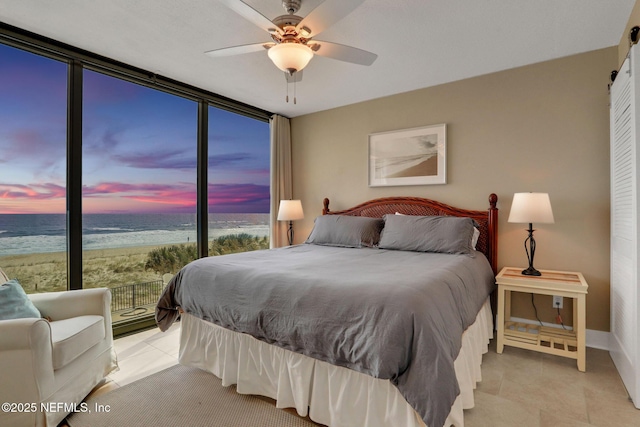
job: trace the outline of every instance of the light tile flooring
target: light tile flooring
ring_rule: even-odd
[[[618,373],[607,351],[587,347],[587,368],[585,373],[578,372],[575,360],[505,346],[503,354],[496,354],[494,338],[488,353],[483,356],[482,371],[483,381],[479,383],[475,395],[476,407],[465,412],[465,427],[494,426],[523,426],[540,427],[563,426],[577,427],[581,426],[622,427],[640,426],[640,410],[634,409]]]
[[[607,351],[587,348],[587,373],[578,372],[574,360],[508,347],[500,355],[495,352],[495,340],[491,341],[490,352],[483,356],[482,373],[483,379],[475,393],[476,407],[465,412],[465,427],[506,427],[539,427],[562,426],[570,427],[593,426],[611,427],[640,426],[640,410],[635,410]],[[156,329],[117,339],[115,345],[121,370],[110,375],[107,383],[93,393],[104,393],[176,364],[179,346],[179,324],[175,324],[168,332],[162,333]]]
[[[118,360],[119,370],[111,374],[108,379],[112,389],[125,385],[174,365],[178,363],[180,324],[175,322],[168,331],[163,333],[157,328],[116,339],[114,343]]]

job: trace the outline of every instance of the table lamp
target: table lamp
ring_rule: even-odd
[[[304,217],[302,206],[300,200],[281,200],[280,202],[277,219],[279,221],[289,221],[288,236],[288,240],[290,246],[293,242],[294,231],[293,233],[293,221],[296,220],[303,219]]]
[[[508,222],[513,223],[529,223],[528,236],[524,243],[525,251],[526,251],[529,264],[528,268],[522,271],[522,275],[541,276],[540,272],[534,268],[533,264],[536,245],[533,235],[534,230],[532,227],[533,222],[540,223],[554,223],[554,219],[549,197],[548,193],[515,193],[514,195]]]

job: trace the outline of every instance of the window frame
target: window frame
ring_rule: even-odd
[[[68,68],[67,95],[67,194],[66,207],[67,229],[67,290],[83,289],[82,267],[82,146],[83,70],[87,69],[194,101],[198,103],[197,122],[197,235],[198,257],[208,256],[208,111],[210,106],[268,123],[273,113],[127,64],[104,57],[4,23],[0,22],[0,43],[36,54],[67,63]],[[138,319],[114,328],[114,333],[127,333],[142,327],[152,326],[148,319],[143,321]]]

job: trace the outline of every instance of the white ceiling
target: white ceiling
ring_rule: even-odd
[[[215,0],[1,0],[0,21],[203,89],[277,113],[292,117],[502,70],[615,45],[619,42],[636,0],[367,0],[354,11],[319,35],[316,39],[345,44],[376,53],[379,57],[372,66],[367,67],[316,56],[305,69],[303,79],[296,87],[297,104],[285,103],[286,87],[284,75],[268,59],[266,51],[233,57],[209,58],[203,52],[223,47],[269,41],[268,34]],[[244,0],[271,20],[284,13],[280,0]],[[305,16],[323,0],[303,0],[298,15]]]

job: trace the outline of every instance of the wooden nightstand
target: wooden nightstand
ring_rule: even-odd
[[[585,372],[586,368],[585,346],[586,312],[586,297],[588,286],[582,274],[577,272],[572,272],[541,270],[542,276],[526,276],[521,274],[522,268],[504,267],[496,277],[496,281],[498,285],[497,342],[497,353],[502,353],[505,345],[576,359],[579,371]],[[511,295],[513,291],[518,292],[549,295],[556,295],[573,299],[573,330],[567,330],[519,322],[511,321]]]

